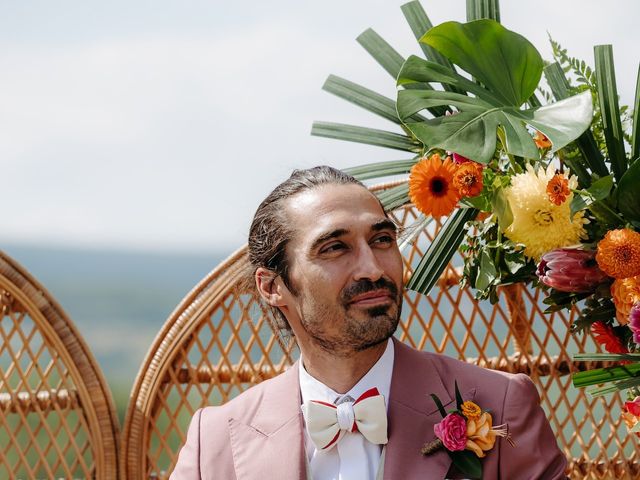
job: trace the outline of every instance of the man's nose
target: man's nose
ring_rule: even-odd
[[[372,281],[375,281],[383,277],[384,271],[371,247],[368,244],[359,249],[359,254],[356,259],[356,263],[354,271],[354,280],[368,279]]]

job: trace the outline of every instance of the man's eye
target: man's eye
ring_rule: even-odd
[[[329,253],[341,250],[345,248],[343,243],[333,243],[321,249],[321,253]]]
[[[390,235],[386,234],[387,235],[382,235],[374,239],[374,242],[377,243],[389,244],[394,242],[394,238]]]

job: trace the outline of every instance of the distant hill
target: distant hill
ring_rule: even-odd
[[[54,296],[74,322],[92,350],[114,391],[128,394],[135,376],[152,341],[166,319],[179,302],[201,279],[227,256],[226,252],[203,254],[152,253],[54,248],[1,245],[1,249],[21,264]]]

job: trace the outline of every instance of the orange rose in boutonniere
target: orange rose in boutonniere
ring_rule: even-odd
[[[492,426],[492,416],[487,412],[482,412],[480,416],[474,419],[468,419],[467,424],[467,438],[466,449],[472,451],[480,458],[485,457],[485,452],[493,448],[497,436],[502,437],[507,437],[508,432],[506,427],[499,427],[494,429]]]
[[[421,452],[424,455],[428,455],[442,448],[446,449],[456,467],[461,473],[470,478],[482,478],[482,466],[479,459],[485,457],[486,453],[494,447],[497,437],[504,437],[512,444],[506,424],[494,428],[491,413],[482,410],[480,406],[471,401],[463,401],[456,382],[455,391],[457,409],[447,413],[437,395],[431,395],[443,417],[442,421],[433,426],[436,439],[423,445]]]

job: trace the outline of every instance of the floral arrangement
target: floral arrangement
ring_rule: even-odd
[[[493,448],[497,437],[507,438],[513,444],[508,433],[508,425],[492,426],[492,415],[487,411],[483,411],[478,405],[471,401],[464,401],[455,382],[456,409],[447,413],[440,399],[435,394],[431,394],[444,420],[434,425],[435,440],[424,444],[421,450],[422,455],[429,455],[443,448],[447,451],[459,472],[471,478],[482,478],[482,466],[478,458],[484,458],[487,452]]]
[[[401,7],[427,59],[414,56],[404,59],[370,29],[357,39],[395,79],[399,90],[395,101],[332,75],[323,88],[398,124],[404,134],[316,121],[311,134],[403,150],[413,155],[410,159],[376,163],[347,170],[359,179],[406,175],[408,181],[381,193],[379,199],[388,210],[413,202],[422,214],[415,224],[423,228],[432,218],[448,217],[409,278],[407,288],[428,294],[459,247],[464,252],[465,262],[461,281],[474,289],[478,298],[498,302],[497,287],[525,282],[546,289],[547,312],[579,307],[581,313],[572,326],[572,332],[590,332],[607,353],[578,355],[573,359],[620,362],[612,367],[575,373],[574,386],[604,385],[589,391],[595,395],[627,389],[631,403],[640,395],[640,141],[640,85],[637,89],[633,116],[618,101],[611,45],[595,46],[595,70],[571,57],[553,40],[554,62],[546,65],[532,43],[499,24],[499,7],[496,1],[469,0],[467,23],[449,22],[433,26],[417,0]]]
[[[636,396],[633,400],[625,402],[624,409],[622,413],[622,417],[626,425],[630,432],[635,433],[636,436],[640,436],[640,396]]]

